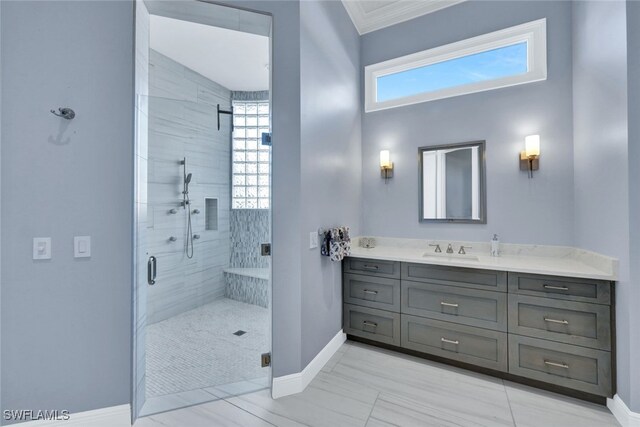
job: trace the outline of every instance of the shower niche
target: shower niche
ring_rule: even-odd
[[[205,198],[204,208],[205,224],[205,230],[218,231],[218,198]]]

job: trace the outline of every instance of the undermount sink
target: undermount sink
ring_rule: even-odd
[[[442,259],[450,261],[460,260],[469,261],[478,261],[478,257],[474,255],[468,254],[455,254],[457,253],[452,254],[442,253],[427,252],[422,255],[426,258],[438,259]]]

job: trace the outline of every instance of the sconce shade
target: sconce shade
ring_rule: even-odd
[[[380,167],[383,168],[387,168],[391,167],[390,154],[389,150],[381,150],[380,153]]]
[[[530,135],[525,137],[525,155],[530,158],[534,158],[540,155],[540,135]]]

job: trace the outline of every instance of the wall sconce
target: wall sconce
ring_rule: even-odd
[[[385,184],[387,179],[393,177],[393,164],[390,160],[390,154],[389,150],[380,150],[380,163],[381,175],[385,180]]]
[[[540,144],[540,135],[530,135],[525,137],[525,151],[520,152],[520,169],[529,173],[529,178],[533,178],[533,171],[538,170],[539,168]]]

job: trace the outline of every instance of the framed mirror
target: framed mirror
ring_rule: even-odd
[[[441,222],[486,224],[486,186],[485,163],[485,141],[473,141],[464,143],[423,147],[419,147],[419,168],[420,186],[419,203],[420,207],[419,218],[421,222]]]

